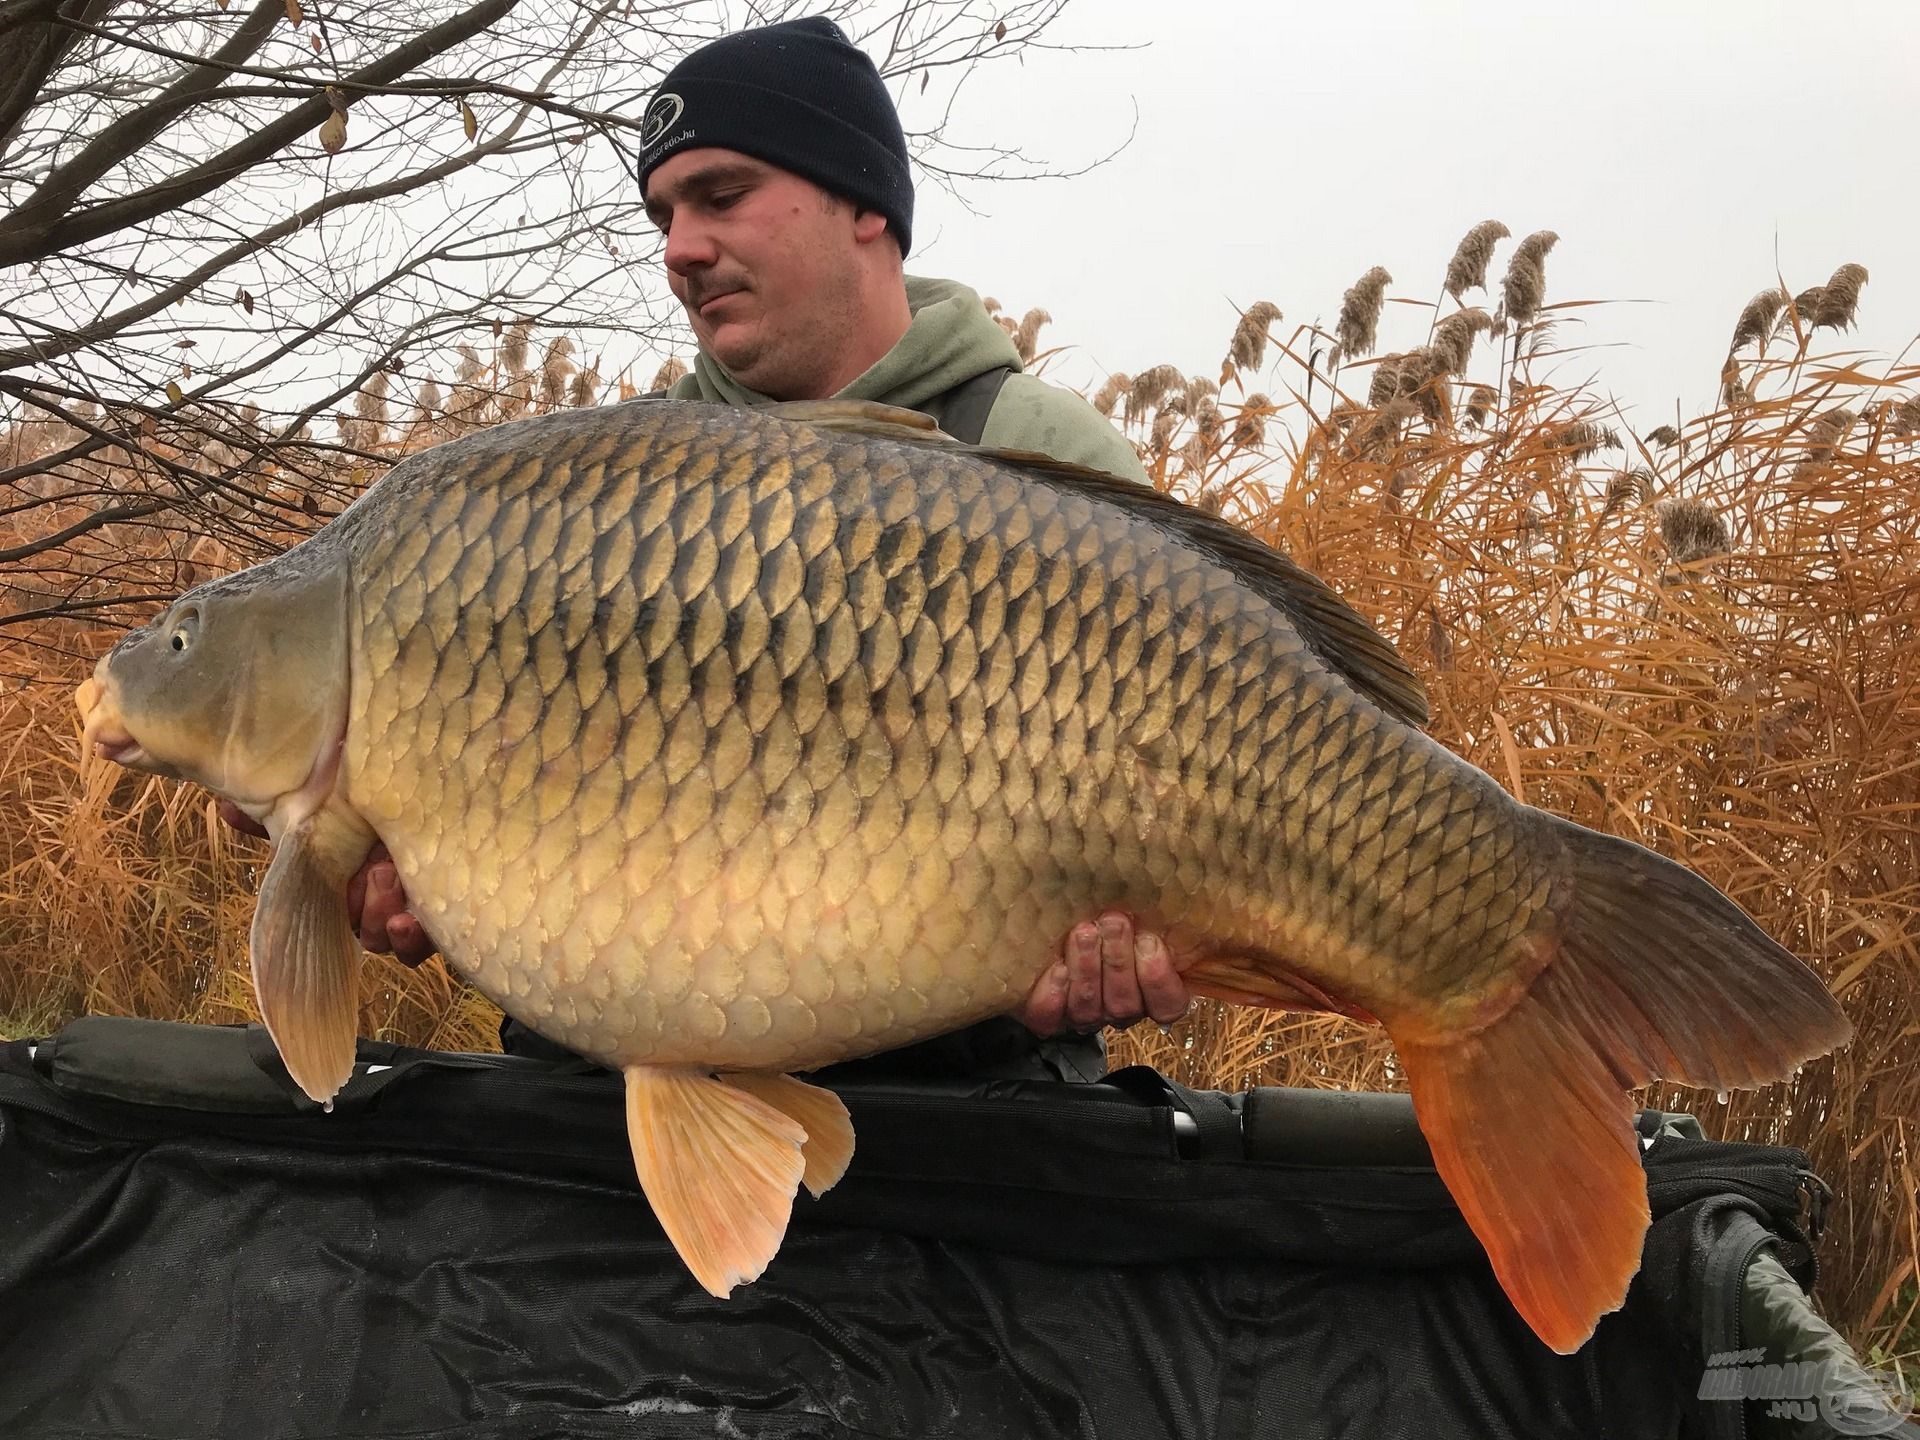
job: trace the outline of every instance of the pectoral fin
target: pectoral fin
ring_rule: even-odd
[[[635,1066],[625,1069],[628,1130],[638,1178],[666,1234],[696,1279],[711,1294],[724,1299],[735,1285],[756,1280],[778,1250],[785,1233],[795,1193],[807,1168],[802,1152],[808,1137],[803,1126],[748,1090],[695,1070]]]
[[[328,807],[306,818],[282,834],[261,889],[250,936],[253,981],[265,1024],[295,1082],[315,1101],[329,1102],[352,1075],[357,1024],[357,978],[362,951],[346,917],[346,883],[370,850],[374,836],[356,817]]]
[[[802,1151],[805,1168],[802,1182],[816,1199],[843,1177],[853,1156],[854,1140],[850,1117],[844,1104],[834,1092],[778,1073],[752,1072],[726,1075],[726,1082],[752,1094],[801,1126],[806,1136]]]

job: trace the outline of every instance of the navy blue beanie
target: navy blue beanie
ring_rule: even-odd
[[[909,251],[913,198],[906,143],[895,107],[872,61],[828,18],[810,17],[725,35],[686,56],[669,72],[651,98],[640,135],[639,179],[643,194],[650,174],[662,162],[683,149],[715,147],[738,151],[797,174],[833,194],[886,217],[903,256]]]

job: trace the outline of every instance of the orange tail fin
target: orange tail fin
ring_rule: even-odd
[[[1539,815],[1569,854],[1573,884],[1550,960],[1511,1009],[1476,1032],[1392,1034],[1438,1171],[1486,1251],[1504,1291],[1543,1342],[1568,1354],[1588,1340],[1602,1315],[1620,1306],[1640,1262],[1650,1213],[1629,1091],[1656,1078],[1717,1090],[1748,1088],[1787,1078],[1796,1066],[1847,1041],[1851,1026],[1817,974],[1763,933],[1735,903],[1690,870],[1632,843]],[[1238,1002],[1366,1015],[1291,975],[1270,974],[1244,959],[1202,961],[1185,973],[1191,989]]]
[[[1506,1293],[1537,1334],[1559,1353],[1571,1353],[1589,1338],[1602,1315],[1620,1306],[1640,1262],[1649,1213],[1629,1090],[1656,1078],[1717,1090],[1752,1087],[1787,1078],[1796,1066],[1845,1042],[1850,1024],[1817,974],[1760,930],[1735,903],[1691,871],[1633,843],[1555,821],[1572,863],[1572,899],[1561,919],[1556,953],[1518,1002],[1496,1021],[1473,1033],[1396,1042],[1437,1168],[1483,1246]]]

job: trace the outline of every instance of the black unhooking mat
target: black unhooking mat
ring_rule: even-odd
[[[293,1093],[262,1032],[94,1019],[41,1043],[0,1046],[0,1436],[75,1440],[345,1440],[599,1440],[603,1437],[1370,1437],[1643,1437],[1738,1432],[1740,1404],[1694,1400],[1707,1346],[1737,1337],[1739,1255],[1771,1241],[1804,1285],[1812,1259],[1795,1216],[1809,1177],[1802,1152],[1660,1136],[1645,1153],[1656,1223],[1630,1301],[1576,1357],[1555,1357],[1517,1319],[1430,1166],[1404,1098],[1264,1090],[1233,1096],[1178,1090],[1150,1070],[1121,1071],[1104,1084],[844,1085],[859,1147],[848,1177],[819,1203],[802,1196],[784,1248],[763,1278],[722,1303],[698,1290],[665,1242],[631,1173],[618,1076],[517,1057],[433,1055],[363,1042],[361,1071],[330,1115]]]

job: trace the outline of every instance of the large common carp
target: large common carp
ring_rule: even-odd
[[[79,697],[91,745],[119,763],[201,782],[263,822],[276,842],[250,939],[257,998],[292,1076],[316,1100],[331,1097],[352,1072],[359,948],[345,918],[344,887],[378,839],[450,963],[526,1025],[623,1073],[638,1177],[680,1255],[714,1294],[757,1276],[779,1246],[799,1182],[818,1193],[845,1171],[853,1134],[838,1098],[790,1073],[925,1038],[1014,1007],[1072,924],[1114,906],[1168,937],[1197,993],[1378,1018],[1394,1041],[1437,1165],[1515,1305],[1549,1346],[1570,1352],[1623,1301],[1649,1215],[1628,1089],[1657,1076],[1715,1090],[1770,1082],[1846,1039],[1849,1025],[1819,979],[1707,882],[1656,854],[1530,809],[1424,734],[1422,689],[1388,644],[1321,582],[1231,526],[1120,479],[956,444],[907,412],[821,402],[754,412],[658,401],[507,424],[406,459],[327,527],[279,557],[192,590],[103,658]]]

